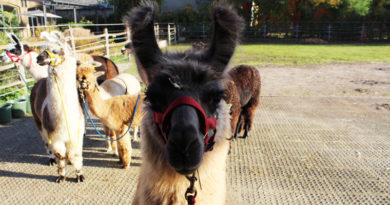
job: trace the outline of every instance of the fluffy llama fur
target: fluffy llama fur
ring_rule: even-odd
[[[61,34],[53,32],[51,34],[45,33],[45,37],[49,40],[49,50],[62,50],[64,54],[64,61],[60,64],[49,70],[49,75],[47,79],[42,79],[33,87],[30,100],[32,105],[32,110],[35,121],[45,143],[52,152],[51,154],[55,155],[58,166],[58,177],[57,182],[61,182],[65,180],[65,167],[68,161],[72,163],[76,170],[77,180],[82,182],[84,179],[82,168],[83,162],[82,153],[84,130],[84,116],[80,104],[76,84],[76,59],[71,53]],[[40,64],[47,61],[48,59],[43,60],[42,53],[38,57]],[[62,100],[58,90],[60,89],[62,96]],[[65,114],[67,118],[66,123]]]
[[[130,124],[133,113],[136,112],[133,122],[132,121],[133,134],[136,135],[138,126],[140,125],[143,114],[142,108],[143,104],[142,99],[144,98],[142,94],[136,111],[134,110],[137,100],[138,94],[116,96],[105,100],[100,93],[100,90],[97,84],[94,68],[89,64],[81,64],[78,68],[77,77],[81,84],[81,86],[84,91],[88,105],[92,113],[102,121],[104,125],[112,131],[114,135],[111,139],[115,139],[123,135],[127,130]],[[123,163],[123,168],[126,168],[130,165],[132,148],[131,147],[130,135],[127,133],[124,137],[117,141],[118,145],[118,152],[120,161]]]
[[[98,86],[99,93],[101,97],[105,100],[109,99],[115,96],[122,95],[135,95],[140,93],[141,89],[140,82],[134,76],[129,74],[124,73],[118,75],[113,78],[106,80]],[[92,56],[86,54],[78,55],[78,64],[84,64],[84,68],[85,66],[89,67],[89,63],[93,62]],[[118,157],[117,142],[115,141],[111,141],[107,140],[107,152],[113,152]],[[108,139],[115,139],[115,133],[106,126],[104,126],[104,130],[106,135]],[[137,135],[135,134],[133,139],[137,139]],[[137,130],[133,130],[134,133]]]
[[[259,103],[260,94],[261,86],[261,80],[259,71],[255,67],[251,66],[244,65],[240,65],[233,68],[228,72],[229,78],[225,82],[225,87],[226,89],[225,94],[227,103],[231,104],[231,128],[233,132],[233,136],[235,139],[240,132],[244,130],[243,138],[247,137],[248,132],[251,130],[252,124],[256,109]]]

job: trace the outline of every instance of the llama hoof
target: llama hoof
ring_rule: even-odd
[[[53,165],[57,163],[56,162],[55,158],[49,158],[49,166],[55,166]]]
[[[78,175],[77,178],[77,183],[83,182],[85,179],[86,178],[82,175]]]
[[[65,181],[66,179],[66,177],[64,176],[59,176],[56,180],[57,183],[61,183]]]
[[[129,168],[129,164],[125,165],[124,164],[122,168],[124,169],[128,169]]]

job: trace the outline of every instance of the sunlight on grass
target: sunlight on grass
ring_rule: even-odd
[[[307,45],[285,44],[245,44],[238,46],[232,60],[232,65],[237,65],[242,64],[258,66],[271,65],[287,66],[298,65],[313,65],[337,63],[347,63],[370,62],[390,62],[390,45],[350,44],[346,45],[342,44],[338,45]],[[191,44],[180,44],[172,46],[167,50],[172,51],[178,50],[182,51],[190,48]]]

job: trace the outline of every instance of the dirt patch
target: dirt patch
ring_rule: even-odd
[[[379,63],[338,64],[328,65],[299,66],[279,67],[272,66],[259,67],[262,78],[262,95],[273,96],[368,96],[366,95],[390,97],[390,62],[381,62]]]
[[[385,110],[390,111],[390,104],[384,103],[386,104],[377,104],[376,109],[379,110]]]

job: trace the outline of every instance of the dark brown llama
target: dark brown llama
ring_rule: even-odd
[[[212,14],[214,26],[212,39],[209,49],[199,52],[167,53],[163,54],[156,41],[153,28],[156,5],[149,1],[142,1],[141,6],[132,10],[128,21],[132,29],[132,41],[135,56],[141,66],[137,68],[145,71],[147,83],[145,115],[141,124],[141,148],[143,157],[137,189],[133,204],[149,205],[162,204],[193,204],[195,197],[198,204],[225,204],[226,192],[226,161],[231,133],[229,117],[229,109],[224,99],[224,92],[223,81],[225,77],[224,72],[234,52],[240,33],[243,28],[244,22],[230,6],[221,3],[213,5]],[[202,188],[196,183],[195,172],[197,178],[201,178]],[[193,188],[198,191],[190,189],[186,192],[187,188]],[[189,186],[194,183],[194,187]]]
[[[248,132],[251,130],[252,124],[256,109],[259,103],[260,94],[261,88],[261,81],[260,74],[257,68],[252,66],[245,65],[241,65],[233,68],[228,73],[230,78],[225,81],[225,87],[226,102],[231,104],[231,126],[233,133],[233,138],[237,138],[238,134],[240,134],[243,129],[245,133],[239,138],[245,138],[248,136]]]
[[[101,66],[95,68],[96,71],[103,71],[104,73],[105,74],[99,77],[98,77],[97,81],[99,85],[105,81],[106,79],[110,79],[118,75],[119,73],[119,71],[117,65],[111,60],[103,56],[93,55],[92,56],[93,60],[98,62],[101,63]]]

